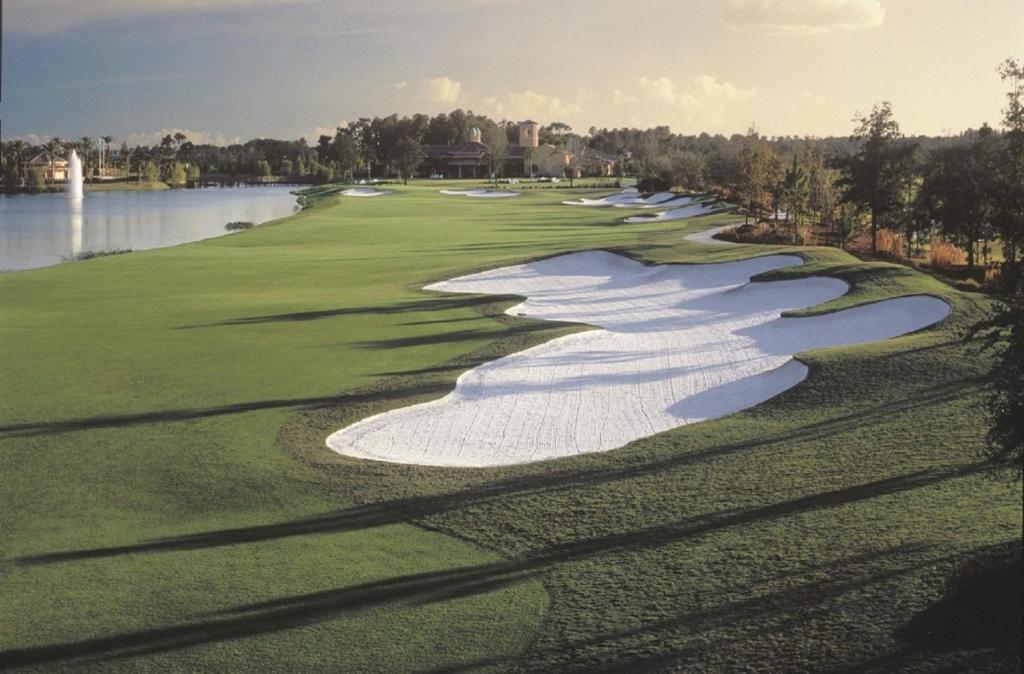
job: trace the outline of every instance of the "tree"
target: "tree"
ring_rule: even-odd
[[[734,188],[746,209],[745,220],[752,212],[758,220],[762,212],[770,206],[772,199],[772,188],[777,184],[778,164],[772,148],[754,129],[750,129],[743,142],[743,146],[737,158],[734,174]]]
[[[797,233],[800,215],[807,210],[809,199],[809,182],[807,173],[798,156],[794,154],[792,158],[790,167],[786,169],[780,187],[780,200],[786,212],[786,219],[787,223],[792,215],[794,225],[793,234],[793,242],[797,244]]]
[[[140,165],[140,176],[148,183],[153,183],[158,181],[160,177],[160,169],[158,165],[151,161],[147,160]]]
[[[993,372],[993,393],[989,400],[989,408],[992,420],[992,426],[987,436],[988,444],[984,455],[994,464],[1012,469],[1019,480],[1024,474],[1024,302],[1019,291],[1008,306],[997,316],[992,325],[1007,332],[1007,338]]]
[[[269,162],[265,160],[260,160],[257,162],[256,171],[257,175],[263,177],[267,177],[272,175],[272,170]]]
[[[344,174],[348,175],[349,179],[352,179],[355,168],[359,163],[360,157],[359,148],[355,140],[346,128],[339,127],[335,136],[332,148],[334,158],[338,163]]]
[[[565,176],[569,178],[571,188],[573,185],[574,179],[581,174],[581,169],[587,147],[585,141],[579,136],[573,134],[568,136],[564,139],[565,165]]]
[[[318,143],[316,149],[319,162],[325,162],[330,160],[332,152],[332,140],[331,136],[325,134],[319,136]],[[340,132],[341,127],[339,127]]]
[[[108,156],[107,156],[110,148],[116,139],[116,137],[112,135],[101,136],[102,145],[100,158],[100,165],[101,173],[106,167],[106,163]]]
[[[868,209],[870,216],[872,253],[877,253],[877,233],[879,222],[889,215],[900,202],[901,190],[915,149],[914,145],[905,142],[892,112],[891,104],[887,101],[875,104],[871,113],[859,119],[859,124],[850,140],[862,143],[858,154],[839,159],[836,166],[842,171],[839,183],[843,190],[843,201]]]
[[[813,141],[808,144],[805,156],[805,163],[808,173],[808,208],[818,216],[818,222],[831,230],[836,221],[835,213],[839,198],[836,182],[838,178],[838,172],[832,169],[827,168],[819,146]]]
[[[490,124],[485,124],[482,130],[482,141],[486,148],[484,158],[487,164],[490,177],[496,182],[498,174],[503,167],[508,151],[508,141],[505,131],[491,120]]]
[[[400,176],[407,185],[409,176],[414,174],[422,159],[422,149],[420,144],[416,139],[409,136],[405,136],[398,141],[392,151],[389,159],[397,168]]]
[[[180,162],[174,162],[170,172],[168,182],[174,185],[182,185],[186,183],[187,179],[187,171],[185,165]]]
[[[61,151],[65,145],[65,141],[57,137],[53,137],[43,145],[47,152],[50,164],[50,175],[54,176],[55,160],[57,153]]]
[[[13,165],[13,184],[20,185],[25,178],[24,171],[24,163],[26,154],[29,149],[28,144],[21,140],[13,140],[7,144],[7,154]]]
[[[1007,106],[1004,110],[1003,125],[1006,130],[1002,140],[1002,147],[993,153],[991,191],[993,224],[1003,247],[1004,263],[1000,276],[1005,288],[1012,290],[1019,289],[1024,280],[1021,268],[1024,255],[1024,60],[1008,59],[999,68],[1000,78],[1010,86],[1007,96]]]
[[[94,140],[90,137],[86,136],[79,139],[78,148],[82,154],[83,172],[83,176],[88,180],[92,175],[91,165],[94,146]]]
[[[1003,121],[1006,131],[1001,164],[992,185],[998,193],[993,201],[993,213],[1006,258],[1000,277],[1006,303],[993,320],[979,327],[989,330],[990,337],[1004,338],[1002,349],[992,374],[993,393],[989,400],[992,425],[987,437],[988,444],[985,456],[994,464],[1011,469],[1019,481],[1024,475],[1024,277],[1019,272],[1021,248],[1024,238],[1024,194],[1024,66],[1024,62],[1009,58],[999,68],[1001,79],[1010,85]]]
[[[976,250],[975,242],[985,236],[990,213],[988,193],[979,161],[982,140],[976,140],[968,144],[961,144],[935,150],[929,156],[923,168],[923,180],[915,201],[916,220],[932,223],[941,228],[944,234],[957,241],[967,252],[968,269],[973,269],[975,265]]]
[[[28,173],[28,189],[33,192],[40,192],[46,190],[46,175],[44,170],[40,167],[32,167]]]

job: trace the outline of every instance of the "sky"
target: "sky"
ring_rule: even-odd
[[[1024,0],[430,0],[3,0],[3,75],[0,108],[4,139],[114,135],[130,144],[156,142],[165,133],[181,130],[193,141],[223,144],[256,137],[315,139],[360,116],[441,112],[461,108],[500,119],[568,122],[573,128],[668,125],[677,133],[744,133],[751,125],[766,135],[850,135],[855,117],[882,100],[890,101],[904,134],[953,134],[986,123],[998,126],[1007,91],[995,69],[1006,57],[1024,57]]]

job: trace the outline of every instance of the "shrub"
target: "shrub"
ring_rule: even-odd
[[[739,243],[755,243],[785,245],[792,243],[792,236],[787,232],[782,232],[775,227],[765,222],[759,222],[754,224],[741,225],[722,231],[718,238]]]
[[[906,247],[906,242],[903,236],[888,228],[883,228],[878,230],[877,235],[877,250],[879,254],[893,258],[899,258],[903,257]]]
[[[642,193],[666,191],[669,189],[668,183],[660,177],[652,176],[654,177],[646,177],[638,181],[637,186],[638,191]]]
[[[929,260],[932,267],[939,269],[944,269],[965,264],[966,260],[966,253],[961,249],[948,242],[936,239],[932,241],[929,250]]]
[[[243,221],[233,221],[235,222],[230,222],[225,225],[225,229],[229,231],[245,230],[250,229],[255,226],[253,222]]]
[[[47,188],[45,169],[36,167],[29,170],[28,175],[28,187],[30,191],[37,192],[43,191]]]

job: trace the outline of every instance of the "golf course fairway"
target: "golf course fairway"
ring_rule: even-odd
[[[708,245],[684,240],[683,235],[734,220],[730,214],[623,224],[623,209],[565,207],[563,200],[600,197],[614,190],[527,189],[516,199],[455,199],[437,191],[481,186],[420,182],[378,199],[348,198],[320,189],[313,206],[290,218],[205,242],[0,275],[0,669],[97,671],[605,671],[626,669],[817,670],[883,661],[913,667],[976,665],[983,651],[942,652],[904,642],[900,629],[941,597],[944,580],[967,554],[1020,537],[1020,492],[990,475],[978,458],[986,427],[983,380],[992,355],[962,338],[969,326],[990,314],[992,300],[958,292],[904,266],[860,262],[838,249]],[[422,292],[427,283],[559,253],[606,248],[649,262],[722,262],[769,254],[800,254],[806,264],[767,272],[772,280],[832,275],[851,285],[848,294],[797,313],[809,315],[902,295],[935,294],[953,308],[942,323],[895,339],[799,354],[811,374],[795,388],[744,412],[647,437],[610,452],[500,468],[464,469],[387,464],[338,456],[324,444],[329,434],[373,414],[444,397],[462,371],[585,327],[503,315],[518,298]]]

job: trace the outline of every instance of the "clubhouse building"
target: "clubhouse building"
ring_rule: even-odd
[[[613,175],[615,160],[587,147],[575,163],[573,155],[563,148],[548,143],[540,144],[539,139],[540,125],[531,119],[518,124],[518,144],[510,144],[507,149],[503,173],[504,177],[566,177],[568,169],[574,164],[575,178],[583,175],[608,176]],[[488,177],[487,147],[482,141],[480,128],[469,129],[467,142],[457,145],[422,145],[423,161],[421,171],[429,175],[440,175],[450,178],[481,178]]]

